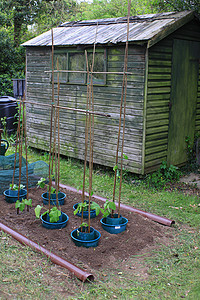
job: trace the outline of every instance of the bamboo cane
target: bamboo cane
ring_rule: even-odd
[[[121,123],[122,113],[123,101],[124,99],[124,106],[123,125],[123,134],[122,141],[121,158],[121,162],[120,181],[119,192],[118,216],[119,218],[120,212],[120,205],[121,193],[122,177],[122,173],[123,155],[124,137],[125,125],[126,105],[127,82],[127,76],[126,74],[127,70],[128,50],[128,44],[129,26],[130,10],[131,0],[129,0],[128,4],[128,8],[127,27],[127,38],[125,50],[124,63],[124,71],[123,80],[121,97],[120,110],[119,128],[118,131],[117,149],[116,152],[116,165],[114,178],[113,197],[113,203],[115,200],[116,183],[117,173],[118,160],[119,146],[120,139]],[[113,209],[112,211],[112,217],[113,215]],[[125,92],[125,97],[124,95]]]
[[[85,197],[85,182],[86,170],[87,160],[88,142],[88,125],[89,127],[88,118],[88,111],[87,113],[89,106],[89,70],[88,61],[87,52],[85,49],[86,64],[87,72],[88,70],[87,77],[87,97],[86,110],[86,114],[85,131],[85,147],[84,164],[83,180],[82,197],[82,203],[84,203]],[[83,209],[82,207],[81,218],[81,225],[83,222]],[[81,229],[82,231],[82,228]]]
[[[88,217],[88,221],[89,233],[90,231],[90,223],[91,219],[90,217],[91,203],[92,183],[93,165],[93,155],[94,137],[94,114],[90,115],[89,116],[90,136],[90,150],[89,169],[89,198]],[[90,78],[90,83],[89,106],[89,110],[95,111],[94,110],[94,103],[93,84],[93,79],[92,74],[94,67],[94,62],[96,45],[96,41],[98,26],[98,22],[97,24],[96,31],[96,35],[93,50],[93,56],[91,70]]]
[[[58,132],[58,148],[57,152],[58,156],[58,169],[57,180],[56,193],[57,197],[56,195],[57,206],[58,204],[58,196],[60,180],[60,128],[59,111],[59,99],[60,87],[59,76],[59,72],[57,77],[58,85],[58,90],[57,107],[57,114],[58,130],[57,128]],[[59,69],[59,65],[58,60],[57,58],[57,69]]]
[[[13,171],[13,175],[12,180],[11,191],[13,188],[14,182],[15,172],[16,166],[17,150],[19,138],[20,132],[20,123],[21,107],[21,103],[20,101],[19,114],[18,122],[17,133],[16,140],[15,151],[14,166]]]
[[[50,192],[52,183],[51,172],[51,164],[52,146],[52,131],[53,121],[54,99],[54,71],[53,73],[54,65],[54,51],[53,34],[53,29],[51,29],[52,41],[52,98],[51,109],[50,126],[50,137],[49,154],[49,212],[51,207],[50,202]]]

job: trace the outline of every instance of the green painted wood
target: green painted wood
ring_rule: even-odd
[[[177,165],[186,162],[187,158],[185,148],[186,147],[185,140],[186,136],[190,136],[190,137],[193,142],[195,127],[196,104],[197,98],[197,85],[199,73],[199,62],[196,60],[200,58],[200,43],[196,42],[187,41],[181,40],[174,40],[173,55],[172,80],[172,84],[171,101],[172,105],[170,113],[169,135],[168,146],[168,155],[167,159],[169,164]]]
[[[170,93],[171,89],[170,87],[164,87],[166,86],[162,87],[164,86],[160,87],[156,88],[157,87],[151,88],[153,87],[149,88],[148,89],[148,94],[157,94],[166,93]]]
[[[152,161],[161,157],[166,157],[167,155],[167,148],[166,150],[153,153],[153,154],[146,155],[145,158],[145,166],[146,168],[146,163],[149,162],[151,162]],[[152,163],[148,164],[150,165]]]
[[[171,80],[166,80],[164,81],[158,80],[156,81],[150,81],[148,82],[148,86],[149,88],[154,87],[167,87],[171,85]]]
[[[149,59],[149,66],[156,66],[160,67],[164,66],[162,67],[167,67],[171,66],[171,61],[169,60],[160,60],[156,59],[155,61],[155,59],[151,59],[150,61]]]
[[[94,137],[95,141],[94,150],[94,162],[112,167],[115,165],[115,158],[119,118],[119,111],[122,87],[122,75],[111,74],[107,76],[107,82],[105,86],[93,86],[95,111],[109,113],[111,114],[111,118],[95,117],[95,132]],[[143,114],[144,74],[144,47],[130,47],[129,55],[130,59],[128,64],[129,71],[133,73],[128,79],[127,100],[127,113],[125,133],[125,141],[124,150],[128,156],[127,168],[132,172],[141,173],[142,153],[141,155],[142,143]],[[41,57],[38,47],[37,50],[33,49],[29,51],[28,57],[27,76],[28,80],[27,87],[27,100],[36,101],[34,102],[51,104],[51,73],[46,73],[43,71],[51,69],[51,56],[49,51],[45,57],[45,51],[41,50]],[[60,125],[61,153],[68,156],[83,159],[84,157],[84,143],[85,115],[77,112],[71,112],[60,109]],[[42,106],[27,105],[27,130],[29,138],[29,143],[40,149],[48,150],[49,136],[50,108]],[[60,105],[78,108],[86,110],[87,86],[83,84],[72,84],[60,83]],[[109,47],[108,52],[107,60],[108,72],[123,71],[124,50],[124,46],[118,49],[114,47]],[[55,84],[55,100],[57,96],[57,84]]]
[[[165,145],[167,148],[167,144],[168,140],[166,136],[164,139],[161,135],[159,138],[157,138],[153,136],[151,136],[151,139],[147,140],[146,143],[146,149],[147,149],[159,146],[161,145],[161,146]],[[150,151],[152,152],[151,149]]]
[[[166,135],[168,132],[168,125],[164,125],[160,126],[160,125],[155,127],[151,127],[147,128],[146,134],[148,135],[146,136],[156,133],[161,133],[161,132]]]
[[[146,155],[149,155],[153,153],[159,153],[163,151],[167,151],[167,144],[165,144],[163,145],[158,146],[147,148],[146,151]]]
[[[165,74],[163,73],[159,74],[155,74],[149,73],[149,80],[171,80],[171,74]]]
[[[156,66],[150,66],[149,68],[149,72],[152,73],[162,73],[160,74],[165,73],[171,73],[171,67],[167,67],[165,66],[161,68],[159,66],[155,67]]]
[[[156,110],[155,112],[155,109],[153,114],[149,114],[149,110],[148,109],[147,121],[148,123],[152,121],[154,121],[159,119],[159,122],[163,123],[162,122],[162,121],[167,120],[168,123],[169,112],[167,111],[164,113],[161,112],[161,110],[159,114],[155,114]]]

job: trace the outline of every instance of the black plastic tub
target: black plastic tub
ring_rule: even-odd
[[[10,135],[16,131],[17,129],[17,122],[18,106],[15,98],[8,96],[1,96],[0,99],[0,119],[6,117],[6,119],[7,127],[6,125],[7,130],[7,134]],[[1,121],[0,120],[0,125],[3,130],[3,125]]]

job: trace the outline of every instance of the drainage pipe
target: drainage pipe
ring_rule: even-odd
[[[172,226],[170,225],[175,224],[175,221],[173,220],[150,213],[143,211],[139,209],[134,208],[124,204],[120,204],[120,207],[123,209],[142,215],[142,216],[152,220],[159,223],[168,226]],[[62,184],[60,184],[60,187],[72,192],[79,193],[77,194],[82,194],[82,192],[81,190],[77,191],[75,188]],[[94,195],[93,194],[92,198],[98,200],[105,202],[106,200],[106,199],[100,196]],[[88,192],[84,194],[87,196],[89,196]],[[115,202],[116,206],[118,206],[118,204],[119,203]]]
[[[41,246],[19,233],[7,226],[1,223],[0,224],[0,230],[1,230],[10,235],[22,244],[24,244],[39,252],[43,253],[45,255],[54,263],[63,267],[67,269],[72,273],[79,279],[84,282],[88,280],[88,281],[92,281],[94,280],[94,276],[92,274],[88,273],[82,269],[72,264],[66,260],[49,251],[45,248]]]

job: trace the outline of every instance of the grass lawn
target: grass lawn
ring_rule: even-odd
[[[123,181],[121,201],[131,206],[175,220],[173,239],[169,245],[158,245],[157,249],[128,259],[127,264],[134,269],[134,276],[129,276],[128,270],[117,274],[113,272],[98,274],[94,283],[84,284],[75,278],[71,278],[65,270],[50,263],[45,257],[27,248],[22,246],[5,234],[1,232],[0,239],[0,299],[43,299],[47,297],[51,299],[163,299],[178,299],[182,298],[195,299],[200,299],[200,202],[198,194],[188,195],[175,189],[170,192],[163,189],[158,191],[152,188],[148,188],[144,182],[136,177],[127,175]],[[80,189],[82,185],[83,164],[73,159],[61,158],[60,182]],[[113,180],[113,171],[96,167],[93,176],[93,193],[108,198],[112,198]],[[48,161],[48,154],[29,149],[28,154],[29,163],[39,160]],[[86,184],[88,187],[89,173],[87,168]],[[13,149],[9,149],[12,154]]]

